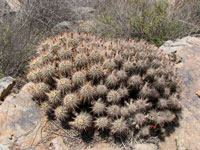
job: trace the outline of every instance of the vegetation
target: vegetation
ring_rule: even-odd
[[[199,2],[189,2],[176,1],[176,5],[169,5],[168,1],[142,0],[129,0],[125,1],[117,0],[105,0],[101,3],[100,3],[98,8],[100,16],[99,20],[103,23],[107,25],[106,28],[102,29],[100,34],[106,39],[116,37],[132,38],[140,40],[140,39],[144,39],[153,44],[157,46],[161,46],[166,40],[171,40],[185,36],[189,34],[194,33],[199,30],[199,24],[196,23],[200,20],[194,15],[197,13],[198,9]],[[190,11],[192,13],[186,13]],[[197,4],[197,6],[193,6]],[[188,10],[188,6],[190,7]]]
[[[75,128],[80,131],[85,131],[96,130],[101,131],[105,130],[114,135],[127,135],[132,134],[138,138],[150,137],[156,133],[162,135],[166,132],[165,128],[177,121],[181,110],[180,101],[180,86],[178,77],[172,63],[163,56],[156,47],[148,44],[143,41],[137,42],[130,40],[128,41],[120,39],[109,41],[105,41],[87,33],[69,33],[67,32],[41,42],[37,49],[37,57],[32,60],[29,64],[29,71],[27,78],[31,81],[37,83],[33,89],[34,100],[40,104],[48,116],[58,120],[63,123]]]
[[[41,39],[57,34],[51,29],[57,24],[63,21],[68,21],[72,22],[86,18],[93,19],[90,15],[86,16],[82,16],[71,9],[75,6],[83,6],[95,8],[98,11],[94,17],[98,19],[97,25],[92,32],[96,35],[100,36],[107,40],[115,38],[132,39],[138,40],[143,39],[157,46],[162,45],[167,40],[174,40],[174,39],[189,35],[199,34],[200,17],[199,12],[200,4],[199,0],[176,0],[174,4],[172,5],[163,0],[159,1],[153,0],[90,0],[85,1],[81,0],[59,0],[55,1],[47,0],[25,0],[21,2],[21,9],[19,12],[10,14],[2,13],[5,16],[1,16],[0,23],[0,69],[4,75],[19,76],[25,74],[27,70],[26,67],[29,60],[35,56],[35,47]]]

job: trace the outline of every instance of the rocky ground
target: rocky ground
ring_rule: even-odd
[[[178,72],[182,80],[183,86],[183,100],[182,98],[183,109],[182,120],[180,120],[180,125],[168,136],[161,142],[156,145],[148,143],[144,144],[133,141],[132,147],[128,147],[122,142],[118,145],[111,145],[102,139],[85,139],[85,143],[80,139],[78,133],[68,130],[64,130],[59,127],[57,123],[53,122],[48,122],[38,107],[32,100],[31,91],[32,83],[28,83],[22,88],[18,94],[11,94],[5,98],[1,106],[0,104],[0,150],[50,150],[48,149],[57,150],[73,150],[77,149],[98,150],[98,149],[105,150],[114,150],[119,149],[152,150],[199,150],[200,144],[200,118],[200,100],[196,94],[200,87],[200,76],[199,72],[200,60],[200,39],[193,37],[185,37],[174,42],[170,41],[166,42],[161,48],[168,56],[168,58],[175,62],[178,69]],[[10,82],[6,85],[4,80],[2,78],[0,85],[5,85],[5,86],[0,86],[0,89],[5,89],[14,82]],[[8,91],[4,90],[4,97]]]

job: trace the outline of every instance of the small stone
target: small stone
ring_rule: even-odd
[[[15,79],[14,79],[11,77],[5,77],[1,79],[0,80],[0,100],[1,100],[6,96],[7,96],[10,91],[14,85],[15,83]]]
[[[52,143],[55,149],[56,150],[68,150],[69,149],[64,142],[62,136],[61,138],[60,136],[52,140]]]
[[[165,52],[172,53],[176,53],[178,51],[175,49],[168,49],[164,51],[167,51]]]
[[[196,94],[200,99],[200,90],[196,92]]]
[[[183,62],[182,61],[182,57],[181,57],[177,55],[176,56],[176,64]]]
[[[0,107],[0,143],[4,142],[6,138],[7,139],[14,139],[16,136],[16,143],[22,147],[22,149],[29,147],[32,145],[33,147],[37,145],[42,139],[43,138],[45,138],[47,134],[43,129],[44,126],[46,121],[44,116],[42,115],[40,111],[36,106],[35,102],[32,99],[32,94],[27,90],[31,87],[34,86],[34,83],[28,83],[22,88],[18,94],[12,95],[7,96],[6,98]]]
[[[35,150],[37,149],[30,147],[28,147],[23,150]]]
[[[134,145],[134,150],[157,150],[157,146],[153,144],[147,144],[143,143],[145,144],[138,144]]]
[[[0,150],[10,150],[10,148],[6,145],[4,145],[0,144]]]
[[[173,44],[173,41],[169,40],[167,41],[162,45],[167,46],[171,46],[169,45]]]
[[[177,49],[175,48],[171,48],[170,46],[166,46],[164,45],[159,48],[165,52],[170,53],[176,53],[177,51]]]
[[[71,22],[67,21],[62,21],[64,22],[61,22],[55,25],[54,28],[64,28],[71,29],[73,26]]]

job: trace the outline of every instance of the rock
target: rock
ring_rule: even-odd
[[[176,53],[177,51],[178,50],[174,49],[168,48],[170,49],[162,49],[165,51],[169,53]]]
[[[64,22],[61,22],[54,26],[53,29],[54,30],[66,29],[71,31],[75,31],[76,29],[76,28],[72,22],[66,21],[62,21]]]
[[[14,85],[15,84],[15,80],[11,77],[3,77],[5,78],[0,79],[0,100],[1,100],[6,96],[7,96],[10,91]]]
[[[10,150],[10,148],[6,145],[4,145],[0,144],[0,150]]]
[[[122,149],[111,147],[109,144],[105,143],[98,143],[94,144],[95,145],[91,148],[87,148],[86,150],[120,150]]]
[[[54,147],[54,150],[68,150],[69,149],[65,144],[62,137],[58,136],[60,137],[56,137],[56,138],[52,140],[52,143]]]
[[[72,22],[65,21],[57,24],[58,25],[54,26],[53,31],[59,31],[61,32],[64,28],[64,30],[78,32],[76,31],[83,32],[88,32],[92,31],[93,28],[95,28],[96,24],[97,21],[93,20],[78,20],[80,21],[76,21],[72,23]]]
[[[135,145],[134,146],[134,150],[157,150],[158,149],[156,145],[152,144],[137,144]]]
[[[46,119],[37,108],[34,101],[32,99],[31,91],[32,91],[31,87],[35,84],[31,83],[28,83],[23,87],[19,93],[20,94],[12,94],[8,96],[0,107],[0,144],[7,146],[7,145],[11,146],[16,145],[23,149],[36,146],[46,135],[46,134],[43,130],[44,125],[45,127]]]
[[[180,120],[180,124],[179,126],[170,136],[165,138],[165,141],[160,143],[160,150],[167,150],[165,149],[174,150],[198,150],[200,146],[200,125],[199,127],[200,121],[200,102],[198,97],[195,93],[199,90],[200,84],[200,50],[199,52],[200,46],[200,39],[198,38],[191,37],[187,37],[182,40],[181,38],[178,42],[182,42],[187,43],[183,46],[180,46],[178,50],[177,51],[177,55],[181,57],[182,59],[182,65],[179,65],[178,69],[178,73],[181,79],[183,85],[182,89],[183,91],[182,106],[183,104],[182,119]]]
[[[197,93],[196,91],[196,94],[199,98],[200,96],[200,89]]]
[[[19,0],[6,0],[6,1],[10,8],[12,12],[18,12],[20,9],[21,4],[20,4]]]
[[[162,45],[165,46],[169,46],[174,43],[172,42],[174,41],[169,40],[167,41]]]
[[[27,148],[23,149],[25,150],[37,150],[35,148],[29,147]]]
[[[176,59],[175,57],[175,63],[177,64],[182,62],[182,57],[181,57],[177,55],[175,55]]]
[[[164,56],[171,61],[172,61],[176,64],[178,64],[182,62],[182,58],[176,54],[174,53],[168,53]]]

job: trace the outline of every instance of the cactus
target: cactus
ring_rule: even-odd
[[[88,59],[86,55],[81,53],[82,54],[78,54],[75,58],[75,62],[77,67],[82,67],[87,65],[88,61]]]
[[[117,105],[110,105],[112,106],[108,106],[107,109],[107,114],[112,117],[116,117],[120,116],[121,112],[120,111],[120,107]]]
[[[72,62],[71,62],[67,60],[64,60],[60,62],[59,65],[59,71],[62,73],[64,73],[67,74],[65,73],[69,74],[73,67]]]
[[[121,112],[121,116],[124,117],[130,116],[129,115],[129,109],[125,106],[123,107],[121,107],[120,112]]]
[[[80,71],[76,72],[75,72],[72,77],[72,81],[75,85],[79,86],[83,84],[86,80],[86,76],[84,72]]]
[[[97,64],[93,66],[92,66],[90,70],[90,75],[92,79],[101,79],[99,78],[103,77],[103,71],[102,67],[98,64]]]
[[[137,111],[145,111],[152,107],[152,103],[148,103],[148,102],[147,98],[146,100],[142,99],[138,99],[135,103],[136,107],[137,107]]]
[[[48,95],[50,103],[54,104],[58,104],[61,100],[61,98],[60,91],[58,90],[55,90],[51,91]]]
[[[141,76],[138,75],[134,75],[130,77],[128,81],[128,86],[132,89],[140,89],[143,83],[142,78],[141,80]]]
[[[90,84],[91,83],[86,83],[88,84],[83,85],[80,90],[80,95],[84,102],[89,101],[90,101],[94,98],[95,94],[94,86],[93,88]]]
[[[67,110],[62,106],[60,106],[55,109],[55,114],[56,118],[62,121],[69,117],[68,114]]]
[[[117,78],[121,81],[126,81],[128,76],[127,77],[127,73],[123,70],[119,70],[119,72],[118,70],[116,74]]]
[[[33,95],[36,97],[40,97],[41,98],[45,96],[45,93],[49,91],[49,89],[48,85],[45,85],[47,84],[40,82],[42,83],[37,83],[34,88]]]
[[[119,103],[121,98],[120,94],[116,91],[115,90],[111,90],[107,95],[107,101],[110,102],[115,103]]]
[[[95,125],[96,126],[99,131],[100,129],[103,130],[107,129],[109,126],[109,121],[107,117],[100,117],[98,118],[94,121]]]
[[[99,115],[103,114],[104,113],[106,109],[106,105],[103,103],[101,99],[100,99],[96,102],[95,102],[92,108],[93,113]]]
[[[125,87],[120,87],[117,91],[119,94],[121,98],[127,98],[129,96],[129,92],[127,88]]]
[[[176,70],[173,66],[157,48],[143,41],[137,42],[133,40],[122,40],[122,39],[107,41],[98,38],[87,33],[64,33],[41,42],[37,49],[37,56],[30,61],[29,66],[29,72],[27,75],[28,80],[35,83],[33,90],[33,99],[41,105],[43,111],[48,115],[53,114],[54,118],[72,126],[80,131],[97,130],[102,130],[111,131],[114,135],[129,134],[139,138],[146,138],[157,133],[162,134],[164,130],[171,123],[178,120],[177,118],[181,110],[180,100],[181,96],[180,80],[176,74]],[[150,127],[158,126],[155,131]]]
[[[82,112],[76,116],[73,122],[70,123],[70,124],[79,130],[85,130],[90,127],[91,127],[92,123],[92,116],[89,114],[85,112]]]
[[[64,78],[60,78],[62,79],[56,79],[57,83],[57,89],[62,91],[65,92],[63,91],[68,91],[72,89],[72,83],[70,79]]]
[[[111,73],[106,79],[106,83],[105,81],[106,86],[111,87],[109,88],[114,88],[118,85],[119,79],[113,74],[115,73]]]
[[[150,136],[151,132],[150,134],[150,126],[144,126],[146,127],[142,127],[139,132],[137,136],[139,138],[144,137],[142,138],[149,136]]]
[[[49,113],[53,110],[53,109],[50,103],[46,101],[42,103],[41,106],[43,111],[48,114]]]
[[[158,111],[157,111],[154,110],[150,112],[150,117],[149,117],[151,120],[157,124],[162,125],[166,123],[168,123],[172,122],[176,119],[176,115],[172,112],[168,110]]]
[[[113,121],[115,122],[112,122],[111,131],[113,134],[122,134],[126,133],[127,129],[128,131],[128,126],[126,122],[127,121],[122,118],[119,119]]]
[[[63,105],[68,109],[76,109],[74,108],[78,107],[78,105],[80,102],[80,101],[76,95],[74,94],[68,94],[64,97],[63,101]]]
[[[129,103],[127,101],[126,103],[128,110],[130,114],[134,114],[137,110],[137,106],[136,106],[134,102],[133,104],[133,99],[131,99]]]
[[[107,95],[108,90],[106,86],[102,84],[98,85],[96,89],[97,93],[99,96],[103,96]]]
[[[146,116],[142,113],[137,113],[134,118],[133,126],[134,124],[136,127],[137,128],[141,127],[147,120],[147,116]]]

